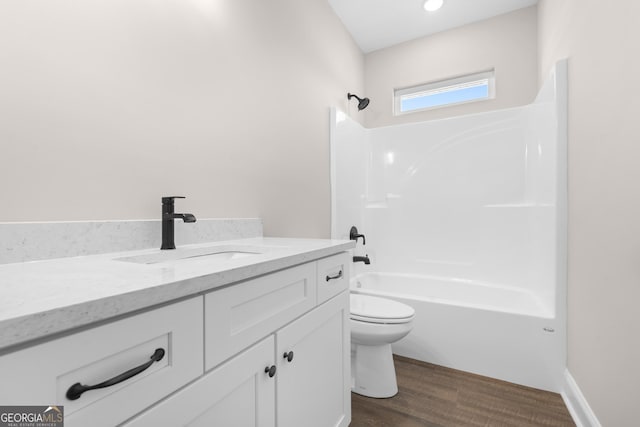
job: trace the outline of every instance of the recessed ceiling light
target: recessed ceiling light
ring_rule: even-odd
[[[426,11],[432,12],[437,10],[441,8],[443,4],[444,0],[426,0],[423,6]]]

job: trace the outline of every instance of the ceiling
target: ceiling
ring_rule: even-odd
[[[442,8],[435,12],[426,12],[422,7],[424,0],[328,0],[333,9],[340,18],[361,49],[366,53],[400,43],[502,14],[537,4],[539,0],[445,0]]]

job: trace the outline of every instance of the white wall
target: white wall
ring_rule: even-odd
[[[177,202],[177,209],[201,217],[262,217],[266,235],[328,237],[330,230],[330,207],[328,114],[330,105],[348,109],[346,92],[363,92],[363,56],[325,0],[233,0],[101,0],[5,0],[0,5],[0,173],[2,207],[0,221],[30,221],[158,218],[161,195],[183,195],[189,198]]]
[[[536,82],[537,70],[537,22],[536,7],[530,7],[489,19],[394,46],[367,54],[365,58],[365,95],[372,100],[366,111],[366,126],[370,128],[447,117],[524,105],[533,101],[537,92]],[[496,78],[496,99],[393,117],[393,89],[416,85],[495,68]]]
[[[638,385],[640,381],[640,341],[639,336],[640,266],[640,169],[637,164],[640,157],[640,97],[640,58],[638,54],[640,3],[632,0],[622,0],[605,4],[591,0],[540,0],[539,9],[540,75],[545,74],[556,58],[569,57],[569,127],[568,156],[569,160],[568,319],[568,368],[595,414],[604,426],[634,426],[638,424]]]

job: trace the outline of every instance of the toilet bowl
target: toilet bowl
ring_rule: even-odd
[[[352,293],[350,299],[351,351],[352,385],[352,391],[365,396],[379,398],[387,398],[396,395],[398,391],[395,369],[392,355],[391,344],[405,337],[412,330],[415,311],[411,306],[388,299]]]

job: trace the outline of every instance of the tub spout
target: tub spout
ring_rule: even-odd
[[[370,260],[367,254],[364,256],[354,256],[353,258],[353,262],[362,262],[367,265],[371,264],[370,263]]]

